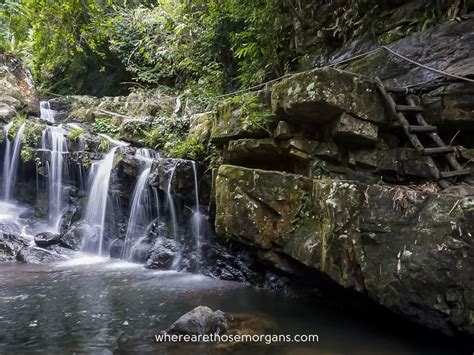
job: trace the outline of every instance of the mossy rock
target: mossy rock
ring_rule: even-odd
[[[367,78],[359,75],[355,75],[341,70],[330,68],[322,68],[294,75],[274,85],[272,89],[272,107],[274,112],[281,116],[285,116],[289,122],[305,123],[309,125],[321,125],[335,120],[344,112],[348,113],[357,118],[377,123],[385,123],[384,110],[383,104],[378,96],[374,83]]]
[[[262,91],[254,93],[250,93],[232,97],[223,101],[218,104],[212,126],[211,139],[211,143],[222,144],[232,139],[245,138],[262,138],[271,136],[271,132],[276,126],[278,122],[275,116],[271,112],[268,102],[268,92]]]

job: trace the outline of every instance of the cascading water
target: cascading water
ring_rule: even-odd
[[[41,101],[40,104],[40,118],[43,120],[53,123],[55,122],[55,119],[56,111],[51,109],[51,106],[49,101]]]
[[[204,215],[200,211],[199,193],[197,173],[197,169],[195,161],[192,161],[192,165],[194,177],[195,204],[195,209],[192,216],[192,230],[195,242],[195,248],[197,263],[199,265],[201,261],[201,249],[203,226],[204,219]]]
[[[148,149],[138,149],[134,157],[138,159],[142,166],[142,171],[137,180],[133,193],[132,198],[130,215],[127,227],[125,241],[122,256],[123,259],[129,259],[135,242],[144,236],[146,227],[149,225],[153,218],[153,206],[152,202],[153,198],[151,194],[151,188],[146,184],[149,177],[153,160],[159,157],[157,153]],[[155,199],[157,198],[155,194]]]
[[[116,146],[109,151],[103,160],[93,163],[90,170],[91,186],[83,220],[89,225],[90,229],[83,242],[83,250],[90,252],[94,252],[100,256],[103,252],[104,240],[104,232],[108,195],[109,188],[115,153],[118,147]]]
[[[5,138],[6,143],[4,159],[3,172],[3,177],[2,196],[4,201],[11,201],[14,192],[17,176],[17,171],[20,158],[20,152],[23,138],[23,134],[25,127],[25,122],[19,128],[16,135],[15,139],[12,145],[8,138],[8,132],[11,127],[11,123],[5,127],[6,140]]]
[[[59,232],[59,226],[64,206],[63,201],[64,174],[67,169],[67,160],[64,160],[64,154],[67,153],[67,145],[66,132],[61,125],[54,127],[48,127],[44,132],[41,145],[43,149],[46,149],[50,151],[50,161],[48,165],[48,185],[49,197],[48,220],[48,224],[55,232]]]
[[[175,241],[178,241],[178,228],[177,215],[176,208],[173,195],[171,189],[172,191],[172,183],[177,165],[177,162],[171,169],[166,192],[166,197],[170,215],[172,223],[173,233],[173,237]],[[182,257],[181,247],[176,254],[173,261],[172,266],[173,269],[177,269],[181,261]]]

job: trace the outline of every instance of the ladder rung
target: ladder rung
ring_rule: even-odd
[[[449,178],[459,176],[469,175],[471,174],[471,170],[469,169],[465,169],[461,170],[457,170],[446,172],[440,172],[441,179],[442,178]]]
[[[396,105],[395,107],[397,112],[422,112],[423,110],[423,108],[419,106],[403,105]]]
[[[420,132],[435,132],[437,131],[437,127],[433,126],[419,126],[411,125],[410,124],[409,131],[413,133]]]
[[[423,154],[428,155],[441,154],[448,153],[452,153],[456,150],[455,149],[454,147],[446,146],[444,147],[428,148],[424,148]]]
[[[406,94],[410,93],[410,89],[406,88],[395,87],[385,86],[385,90],[388,92],[397,93],[402,93]]]

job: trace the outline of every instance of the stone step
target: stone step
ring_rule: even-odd
[[[464,176],[472,174],[470,169],[464,169],[462,170],[457,170],[446,172],[440,172],[440,176],[444,179],[449,178],[460,176]]]
[[[424,148],[423,153],[426,155],[445,154],[448,153],[452,153],[456,150],[455,149],[454,147],[446,146],[444,147],[428,148]]]
[[[397,112],[422,112],[423,110],[423,108],[419,106],[403,105],[396,105],[395,108]]]

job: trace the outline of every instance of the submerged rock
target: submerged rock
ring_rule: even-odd
[[[68,260],[66,256],[58,254],[55,252],[40,248],[36,247],[25,247],[20,250],[16,256],[17,261],[27,263],[37,264],[41,264],[57,262]]]
[[[59,234],[57,234],[49,232],[44,232],[37,234],[34,238],[34,240],[37,246],[42,247],[47,247],[59,243],[60,239],[61,238]]]
[[[110,257],[116,259],[120,259],[122,256],[123,249],[124,245],[124,241],[121,239],[116,239],[112,241],[110,245]]]
[[[221,334],[226,332],[228,328],[228,324],[225,315],[225,313],[219,310],[215,311],[206,306],[199,306],[182,316],[169,327],[165,332],[169,334],[200,335]]]

